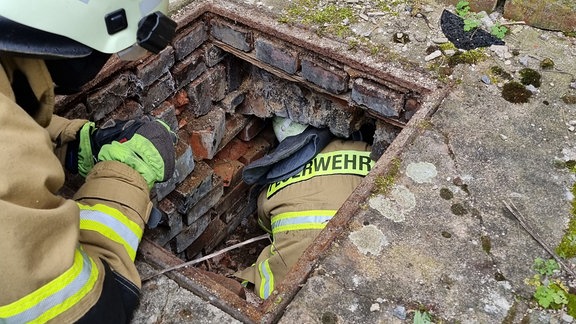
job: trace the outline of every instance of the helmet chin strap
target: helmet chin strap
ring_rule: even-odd
[[[76,93],[80,91],[83,85],[92,80],[97,75],[108,60],[110,58],[111,54],[102,53],[94,50],[91,54],[85,57],[78,58],[46,59],[45,62],[48,69],[55,84],[55,93],[59,95],[67,95]]]

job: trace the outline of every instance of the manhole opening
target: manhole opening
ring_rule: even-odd
[[[243,167],[272,150],[277,144],[270,123],[270,118],[277,115],[317,127],[328,127],[335,136],[345,138],[362,128],[371,129],[372,158],[377,161],[383,154],[394,155],[409,141],[406,129],[433,111],[429,96],[434,87],[420,83],[425,77],[406,72],[404,79],[378,65],[374,70],[350,56],[348,60],[338,49],[317,46],[312,38],[318,36],[299,30],[297,35],[273,33],[275,22],[262,19],[257,22],[246,19],[251,15],[236,16],[237,10],[219,8],[203,5],[182,13],[178,35],[172,45],[160,54],[135,63],[110,62],[97,80],[80,94],[59,99],[58,113],[67,117],[88,118],[100,123],[110,118],[127,118],[147,114],[164,119],[181,136],[177,152],[177,172],[171,181],[156,186],[152,193],[154,204],[164,214],[158,227],[146,230],[138,258],[159,269],[168,267],[192,260],[263,233],[256,221],[256,195],[250,195],[251,187],[242,182],[241,171]],[[265,301],[240,299],[215,282],[189,267],[166,273],[182,286],[207,299],[241,321],[248,322],[273,321],[307,277],[311,262],[300,262],[290,276],[293,282],[280,284],[275,295]],[[261,250],[270,241],[259,241],[195,265],[208,271],[228,275],[255,262]],[[334,238],[333,234],[323,234],[319,240],[321,247],[309,252],[308,259],[316,260]],[[81,178],[70,176],[64,195],[69,194],[83,182]],[[384,171],[386,161],[379,160],[374,170]],[[362,183],[373,181],[372,172]],[[389,147],[395,152],[384,154]],[[348,215],[352,209],[343,208]]]

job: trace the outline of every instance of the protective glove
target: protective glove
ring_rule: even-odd
[[[123,121],[119,120],[109,120],[98,129],[93,122],[86,123],[79,132],[77,149],[72,151],[67,160],[67,168],[73,171],[75,166],[81,175],[86,176],[98,161],[117,161],[127,164],[141,174],[151,188],[154,183],[168,180],[174,172],[175,154],[174,145],[177,139],[175,135],[165,123],[159,120],[153,120],[148,117]]]

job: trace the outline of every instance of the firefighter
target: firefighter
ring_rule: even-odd
[[[97,74],[112,54],[117,53],[123,58],[134,59],[149,51],[157,53],[171,40],[177,25],[166,16],[169,0],[103,0],[93,1],[71,0],[20,0],[0,2],[0,238],[0,323],[49,322],[128,323],[139,300],[140,279],[134,264],[135,255],[152,207],[149,195],[152,186],[171,177],[174,170],[174,138],[165,124],[148,118],[126,121],[112,121],[99,128],[86,120],[69,120],[53,115],[55,92],[64,94],[76,91]],[[63,164],[71,171],[85,175],[85,181],[71,200],[57,195],[65,180]]]
[[[371,146],[363,141],[348,140],[333,137],[327,129],[319,129],[294,122],[287,118],[275,117],[273,123],[275,134],[280,143],[273,152],[247,166],[243,173],[244,180],[250,184],[267,184],[259,195],[257,205],[258,221],[261,227],[272,235],[272,244],[263,249],[254,265],[236,273],[237,277],[254,284],[255,293],[264,299],[268,298],[278,283],[280,283],[305,250],[309,246],[372,167],[374,163],[370,157]]]

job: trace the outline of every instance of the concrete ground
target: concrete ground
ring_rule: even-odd
[[[555,32],[536,29],[528,26],[515,25],[504,39],[509,50],[500,54],[485,48],[485,60],[472,64],[458,64],[446,82],[453,87],[431,117],[410,128],[415,137],[394,157],[388,152],[379,163],[400,164],[393,185],[387,193],[374,192],[372,184],[365,184],[358,189],[363,197],[345,231],[319,260],[312,274],[282,315],[279,323],[411,323],[417,312],[430,314],[434,322],[464,323],[570,323],[574,319],[565,310],[547,311],[538,308],[533,299],[534,288],[524,282],[536,273],[532,268],[535,258],[552,258],[507,208],[505,203],[515,205],[529,227],[552,249],[559,245],[571,216],[572,190],[576,175],[563,166],[564,162],[576,159],[576,104],[566,103],[562,98],[565,94],[576,95],[576,40]],[[237,322],[234,318],[163,275],[144,284],[142,303],[133,323],[220,323]],[[501,97],[503,79],[494,78],[486,84],[491,66],[499,66],[518,79],[518,71],[527,66],[542,73],[542,84],[527,103],[510,103]],[[440,37],[438,18],[442,10],[440,5],[430,4],[427,14],[432,29],[412,27],[408,21],[401,22],[406,31],[424,40]],[[398,44],[395,51],[424,66],[434,63],[424,60],[427,43],[419,44]],[[398,26],[400,19],[382,17],[377,26]],[[543,70],[539,65],[543,58],[550,58],[555,64],[552,70]],[[574,277],[563,277],[564,285],[571,286]],[[246,4],[266,7],[267,2]],[[148,271],[146,264],[140,264],[142,273]]]

